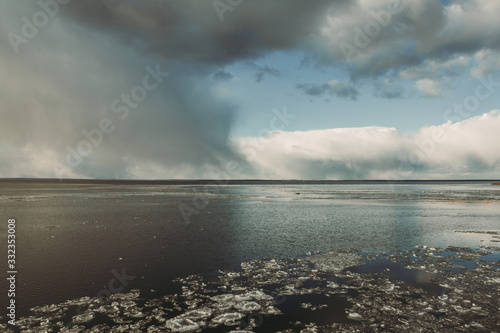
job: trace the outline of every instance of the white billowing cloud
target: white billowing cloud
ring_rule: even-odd
[[[377,165],[380,161],[382,156],[392,156],[397,152],[400,135],[394,128],[370,127],[363,128],[346,128],[322,130],[289,132],[277,131],[270,133],[269,138],[257,138],[249,139],[246,148],[243,152],[254,166],[258,172],[259,177],[268,178],[295,178],[318,179],[331,178],[336,174],[341,178],[348,178],[349,173],[356,173],[358,178],[371,177],[357,173],[362,170],[356,170],[358,163],[365,163],[372,164],[373,168],[382,167]]]
[[[443,94],[441,90],[441,86],[439,81],[433,79],[429,79],[425,78],[427,79],[416,80],[416,85],[417,89],[421,92],[424,97],[434,98],[443,96]]]
[[[393,128],[377,127],[347,128],[293,132],[277,131],[271,132],[267,137],[247,138],[238,142],[245,142],[245,149],[241,148],[255,170],[255,177],[277,179],[286,178],[309,179],[407,179],[500,178],[500,141],[497,136],[500,131],[500,111],[492,111],[483,115],[455,123],[449,122],[443,125],[426,127],[413,134],[403,135]]]
[[[443,142],[435,145],[435,151],[426,158],[436,165],[448,166],[452,169],[457,169],[473,173],[483,171],[479,168],[474,168],[481,166],[486,170],[488,166],[492,167],[496,165],[500,162],[500,140],[498,140],[500,131],[500,110],[495,110],[488,113],[458,122],[454,123],[450,121],[440,126],[434,126],[421,129],[417,136],[417,139],[423,147],[427,142],[427,146],[431,147],[429,140],[433,140],[433,135],[439,132],[443,132]],[[429,147],[429,152],[433,151]],[[476,166],[472,165],[477,162]]]

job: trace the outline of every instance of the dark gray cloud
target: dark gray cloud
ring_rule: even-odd
[[[358,89],[354,87],[351,83],[347,82],[340,82],[336,80],[333,80],[328,83],[319,85],[310,83],[304,84],[302,83],[298,83],[294,86],[298,89],[302,91],[306,94],[312,96],[321,96],[326,93],[334,95],[339,98],[343,98],[347,99],[356,100],[360,94]]]
[[[296,83],[295,87],[300,90],[301,90],[306,94],[312,96],[320,96],[324,94],[325,92],[329,90],[328,84],[317,84],[305,83],[307,84],[301,83]]]
[[[162,1],[104,0],[91,0],[83,2],[75,1],[62,9],[65,14],[86,26],[92,26],[95,30],[104,31],[119,37],[122,42],[135,47],[142,52],[168,59],[217,64],[230,63],[238,60],[255,58],[270,51],[297,48],[305,38],[317,32],[321,14],[333,6],[340,6],[348,0],[322,0],[307,2],[297,0],[269,1],[244,1],[232,10],[224,13],[222,23],[212,1],[186,1],[166,0]]]
[[[213,74],[213,78],[220,81],[226,81],[231,79],[235,77],[231,74],[222,70],[219,70]]]
[[[438,0],[411,1],[407,0],[375,1],[322,0],[307,2],[298,0],[268,1],[243,1],[236,5],[229,4],[231,10],[223,13],[223,22],[212,1],[185,0],[144,1],[122,0],[71,1],[59,9],[65,16],[98,34],[105,33],[127,46],[132,47],[144,54],[168,60],[208,64],[226,64],[255,58],[279,50],[303,50],[319,63],[340,66],[351,65],[345,68],[353,77],[378,75],[394,69],[417,66],[432,58],[440,62],[460,54],[472,55],[483,49],[500,50],[500,36],[497,32],[500,26],[495,17],[500,5],[492,0],[455,1],[446,7]],[[347,44],[356,49],[353,59],[347,59],[342,46]],[[258,72],[258,79],[267,73]]]
[[[362,27],[372,18],[368,13],[374,9],[388,7],[389,2],[367,8],[366,4],[347,0],[321,0],[310,2],[295,0],[284,0],[279,2],[259,1],[243,1],[237,6],[230,6],[231,10],[223,13],[223,22],[212,1],[183,1],[167,0],[163,1],[103,0],[90,0],[83,2],[74,2],[61,8],[62,12],[86,27],[91,27],[99,33],[105,32],[119,39],[122,43],[135,48],[142,53],[167,59],[209,64],[226,64],[256,58],[274,51],[300,49],[315,53],[324,61],[335,64],[344,62],[344,56],[339,49],[339,41],[354,39],[353,28]],[[432,37],[439,33],[445,24],[444,7],[436,0],[425,0],[425,4],[419,5],[402,0],[403,11],[393,16],[390,27],[384,30],[360,53],[371,56],[370,63],[358,64],[352,68],[352,75],[373,75],[398,66],[419,64],[434,46]],[[385,52],[388,57],[379,57],[379,51],[395,49],[406,42],[416,42],[423,53],[400,53]],[[320,33],[329,27],[327,17],[342,18],[341,22],[349,22],[344,25],[333,27],[340,32],[334,35]],[[329,44],[334,45],[333,49],[328,48],[322,52],[314,46],[314,40],[321,44],[320,49]],[[269,72],[257,71],[256,77],[259,82]]]
[[[282,73],[277,69],[267,66],[263,66],[263,67],[255,65],[251,66],[256,69],[256,73],[254,75],[256,79],[256,82],[259,83],[263,81],[265,77],[266,76],[271,75],[269,76],[279,77]]]
[[[311,45],[317,51],[315,56],[307,59],[313,59],[323,65],[335,65],[348,71],[353,79],[357,79],[397,73],[402,70],[415,68],[422,75],[417,78],[453,77],[462,73],[467,65],[450,66],[449,60],[464,56],[469,65],[474,64],[473,57],[486,50],[496,54],[500,51],[500,24],[493,13],[500,11],[500,3],[490,0],[453,1],[445,7],[439,0],[427,0],[417,1],[402,0],[398,1],[354,1],[340,10],[332,10],[328,12],[328,22],[322,26],[321,32],[312,39]],[[391,10],[390,3],[400,3],[399,9],[395,11]]]

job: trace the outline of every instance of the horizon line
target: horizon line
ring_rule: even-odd
[[[115,182],[119,181],[126,182],[218,182],[216,183],[225,182],[333,182],[331,183],[338,182],[461,182],[482,181],[487,182],[489,181],[496,182],[500,181],[500,179],[493,179],[483,178],[473,179],[469,178],[459,179],[334,179],[281,179],[264,179],[250,178],[228,179],[191,178],[181,179],[131,179],[109,178],[54,178],[16,177],[0,177],[0,181],[50,181],[65,182],[69,181],[86,182],[94,181],[101,182]]]

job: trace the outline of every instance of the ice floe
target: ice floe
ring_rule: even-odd
[[[394,253],[362,253],[352,250],[337,250],[294,259],[253,260],[241,264],[241,271],[219,271],[218,279],[205,281],[203,277],[194,275],[175,279],[181,290],[180,294],[160,295],[156,298],[145,298],[138,289],[112,295],[105,302],[95,297],[84,297],[59,304],[45,305],[32,308],[33,315],[19,319],[16,323],[19,330],[27,332],[201,332],[205,330],[229,332],[278,331],[285,332],[436,331],[463,332],[480,331],[498,331],[498,315],[500,308],[498,258],[486,260],[491,251],[457,247],[443,249],[426,246],[419,246],[410,251]],[[0,332],[14,332],[1,317]]]

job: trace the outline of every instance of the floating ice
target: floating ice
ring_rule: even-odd
[[[340,285],[332,281],[328,281],[327,283],[327,287],[330,288],[339,288],[340,286]]]
[[[213,311],[209,308],[201,308],[193,310],[192,310],[185,313],[180,316],[183,318],[185,318],[197,321],[202,320],[204,320],[212,316]]]
[[[307,260],[313,263],[317,269],[326,272],[339,272],[348,267],[359,265],[364,263],[362,256],[356,253],[346,253],[335,251],[330,252],[316,255],[308,257]]]
[[[72,322],[75,324],[80,324],[85,323],[93,319],[94,319],[95,316],[93,312],[87,312],[82,314],[73,316],[72,318]]]
[[[213,301],[223,303],[221,302],[226,302],[233,301],[235,297],[235,295],[231,294],[224,294],[220,295],[217,295],[213,297],[212,298]]]
[[[219,324],[222,324],[235,323],[244,316],[243,314],[235,312],[231,312],[233,313],[227,313],[217,316],[216,317],[212,319],[212,322]]]
[[[498,275],[498,263],[481,259],[490,252],[454,247],[442,249],[418,247],[410,252],[361,254],[347,251],[335,251],[292,260],[276,259],[271,261],[255,260],[241,264],[242,272],[220,271],[219,281],[205,283],[202,277],[194,275],[174,280],[181,285],[182,293],[162,296],[156,299],[142,299],[139,290],[114,294],[102,305],[97,298],[85,297],[58,304],[40,306],[32,309],[34,316],[20,318],[16,323],[22,332],[142,332],[199,332],[204,329],[229,332],[229,326],[242,325],[239,329],[234,328],[233,333],[248,332],[250,328],[259,326],[261,331],[308,332],[405,331],[415,328],[422,331],[494,331],[497,327],[500,298],[494,294],[500,282]],[[403,274],[416,273],[403,268],[415,269],[421,266],[438,273],[431,279],[417,279],[413,282],[398,280],[390,275],[397,271],[391,265],[389,270],[382,268],[374,273],[345,268],[368,262],[388,262],[401,267]],[[77,305],[89,310],[85,313],[74,317],[74,309]],[[313,318],[329,318],[330,322],[315,323]],[[299,306],[300,311],[290,314],[285,311]],[[9,332],[8,327],[0,322],[0,331]],[[474,264],[467,266],[456,264],[466,261]],[[343,301],[340,311],[333,305]],[[73,326],[66,326],[70,320]]]
[[[200,325],[193,321],[187,318],[174,318],[172,319],[167,321],[165,325],[166,327],[174,332],[184,332],[195,331],[199,329]]]
[[[362,316],[360,314],[356,313],[349,313],[348,316],[349,319],[357,320],[361,320],[362,318]]]
[[[272,300],[273,298],[272,296],[268,295],[262,291],[258,290],[253,290],[248,292],[247,292],[246,296],[247,295],[253,299],[256,300]]]
[[[252,312],[257,311],[261,309],[261,306],[257,303],[253,301],[241,301],[243,302],[238,302],[235,304],[235,308],[240,311],[245,312]]]

